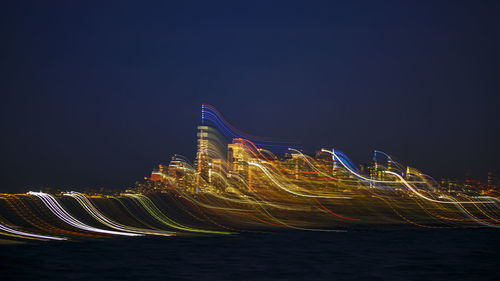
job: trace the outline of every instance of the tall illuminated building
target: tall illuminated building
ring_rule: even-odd
[[[233,175],[238,175],[244,179],[249,180],[249,171],[250,167],[249,167],[248,163],[251,157],[249,157],[248,152],[242,145],[243,144],[236,142],[238,141],[233,141],[233,143],[227,145],[228,150],[227,156],[229,173]]]
[[[200,184],[200,179],[208,180],[209,165],[208,158],[208,134],[209,126],[198,126],[197,141],[196,171],[197,170],[196,182],[197,186]]]

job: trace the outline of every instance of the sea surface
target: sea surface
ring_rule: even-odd
[[[250,233],[226,236],[188,237],[153,237],[123,238],[83,241],[47,242],[31,242],[20,244],[0,244],[0,280],[7,280],[296,280],[500,280],[500,230],[482,228],[477,229],[456,229],[438,230],[434,229],[378,230],[351,230],[344,232],[306,232]]]

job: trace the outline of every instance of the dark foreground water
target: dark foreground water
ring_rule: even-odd
[[[231,236],[203,237],[163,237],[120,238],[95,241],[34,243],[15,245],[0,245],[1,254],[0,279],[5,280],[500,280],[500,232],[495,229],[414,230],[355,230],[337,233],[305,232],[287,232],[271,234],[243,234]]]

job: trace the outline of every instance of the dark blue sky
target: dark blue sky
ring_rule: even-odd
[[[499,172],[500,40],[500,5],[498,1],[335,1],[315,2],[233,1],[223,2],[205,1],[176,3],[139,1],[135,3],[98,1],[25,2],[12,1],[3,5],[1,13],[2,56],[0,84],[1,101],[1,164],[0,191],[22,191],[43,186],[74,188],[89,186],[125,187],[147,175],[154,166],[161,162],[167,163],[174,152],[193,158],[196,147],[196,127],[200,120],[201,102],[212,104],[235,126],[251,134],[300,139],[308,152],[323,147],[341,149],[357,163],[369,160],[373,149],[385,151],[407,164],[419,168],[435,177],[463,177],[466,170],[483,179],[489,170]]]

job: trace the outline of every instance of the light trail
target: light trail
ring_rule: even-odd
[[[395,176],[399,178],[399,179],[404,185],[418,196],[429,201],[444,204],[465,204],[484,203],[495,203],[492,201],[454,201],[452,202],[440,200],[436,200],[425,196],[420,193],[404,180],[399,174],[390,171],[386,171],[384,172]]]
[[[78,203],[91,215],[100,222],[109,227],[118,230],[131,233],[129,232],[140,234],[144,234],[166,236],[170,236],[175,234],[174,232],[164,231],[158,231],[133,227],[126,226],[122,224],[116,222],[108,218],[101,213],[85,196],[79,193],[74,192],[70,192],[63,195],[72,197],[77,200]]]
[[[8,227],[4,225],[0,224],[0,230],[5,232],[19,236],[22,238],[31,238],[45,240],[57,240],[61,241],[64,240],[68,240],[65,238],[57,237],[41,235],[25,232],[16,230]]]
[[[49,210],[61,220],[65,223],[79,229],[87,231],[94,232],[109,234],[113,235],[130,236],[139,236],[139,234],[124,232],[111,231],[90,226],[83,223],[69,214],[59,203],[55,198],[48,194],[40,192],[35,192],[30,191],[27,194],[36,196],[42,201]]]

